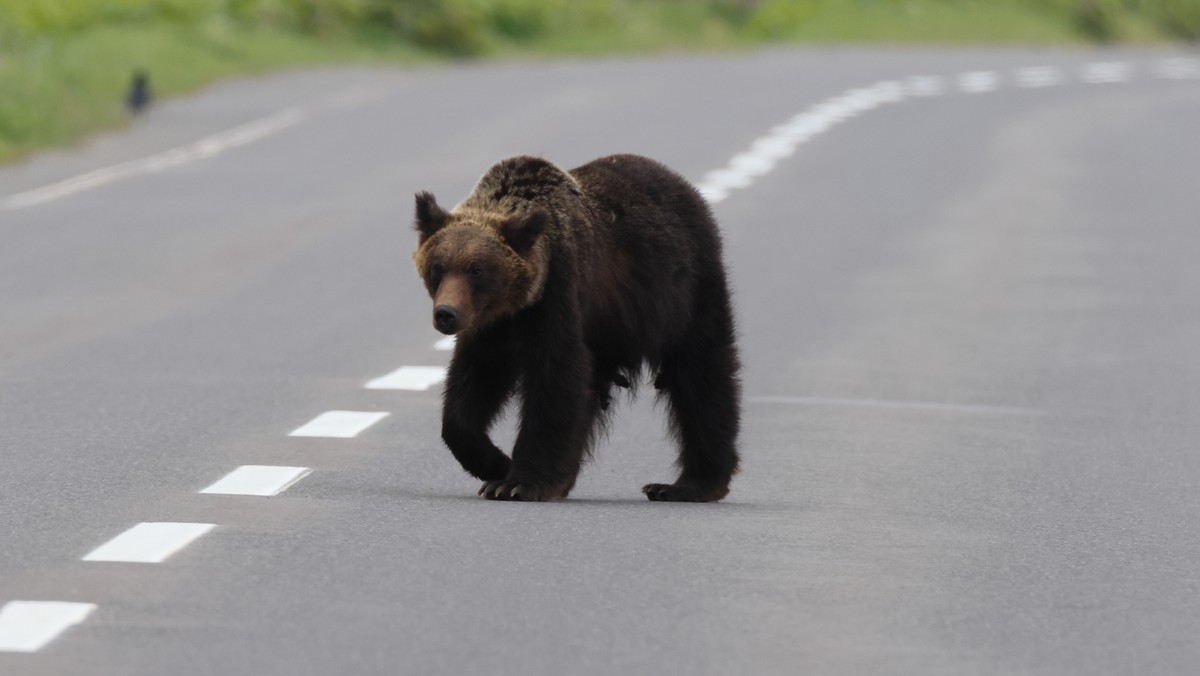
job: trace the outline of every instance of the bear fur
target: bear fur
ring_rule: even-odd
[[[416,194],[417,245],[413,259],[434,303],[434,327],[457,338],[444,390],[442,438],[465,470],[485,482],[478,493],[489,499],[537,501],[564,499],[575,483],[580,466],[605,423],[614,387],[633,387],[646,369],[669,406],[670,428],[679,445],[679,478],[672,484],[648,484],[642,489],[652,501],[713,501],[723,499],[738,468],[736,443],[740,422],[740,387],[734,322],[718,227],[703,197],[680,176],[656,161],[635,155],[616,155],[599,159],[567,172],[542,158],[523,156],[506,159],[489,168],[464,202],[447,212],[428,191]],[[518,435],[510,459],[489,439],[489,428],[508,399],[519,392],[522,402]]]

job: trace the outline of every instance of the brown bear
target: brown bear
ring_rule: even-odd
[[[581,463],[606,421],[613,386],[634,387],[646,369],[669,404],[670,427],[680,447],[678,480],[671,484],[648,484],[642,489],[649,499],[667,501],[716,501],[726,496],[738,463],[736,443],[740,422],[740,388],[734,323],[718,228],[703,197],[681,177],[657,161],[634,155],[613,155],[566,172],[545,159],[523,156],[506,159],[489,168],[464,202],[446,212],[427,191],[416,194],[416,267],[433,300],[433,325],[442,333],[458,336],[444,389],[442,438],[465,470],[485,482],[478,493],[489,499],[537,501],[564,499],[574,485]],[[521,418],[511,460],[491,441],[488,432],[501,407],[515,392],[521,395]]]

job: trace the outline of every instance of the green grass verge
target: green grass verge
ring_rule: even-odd
[[[251,74],[284,67],[336,63],[397,63],[431,59],[429,52],[397,41],[353,40],[346,36],[318,38],[291,32],[263,29],[248,29],[217,19],[199,25],[156,23],[145,25],[103,25],[22,42],[20,46],[0,55],[0,162],[14,160],[33,150],[69,144],[93,132],[122,124],[129,119],[123,108],[123,97],[134,69],[143,68],[149,70],[156,98],[189,91],[228,76]]]
[[[135,68],[148,69],[157,97],[188,91],[220,78],[282,67],[332,63],[399,63],[455,56],[578,54],[690,49],[732,49],[773,42],[1076,44],[1099,41],[1150,42],[1200,35],[1200,0],[0,0],[0,163],[35,150],[72,143],[85,135],[123,123],[122,95]]]
[[[838,3],[806,2],[776,2],[778,18],[760,11],[749,23],[748,29],[759,35],[804,42],[856,42],[974,44],[1082,44],[1096,42],[1098,38],[1126,42],[1148,42],[1165,40],[1163,32],[1137,14],[1116,9],[1104,16],[1103,37],[1080,23],[1077,16],[1048,2],[1040,3],[998,0],[987,1],[963,0],[956,2],[921,0]]]

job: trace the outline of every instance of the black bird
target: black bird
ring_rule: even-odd
[[[132,81],[126,96],[126,104],[128,111],[132,114],[136,115],[142,112],[151,103],[152,97],[150,87],[148,74],[142,70],[136,70],[133,75]]]

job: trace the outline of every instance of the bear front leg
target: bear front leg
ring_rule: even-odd
[[[519,432],[514,447],[511,470],[505,479],[485,482],[479,493],[488,499],[532,501],[546,501],[564,499],[574,484],[587,443],[588,412],[594,397],[590,383],[591,370],[590,355],[579,336],[562,336],[561,326],[553,349],[531,351],[522,380],[523,405]]]
[[[464,470],[481,480],[498,480],[507,477],[513,463],[491,440],[487,433],[499,411],[514,389],[516,374],[510,355],[499,349],[494,338],[469,341],[459,340],[448,371],[443,400],[442,438]]]

